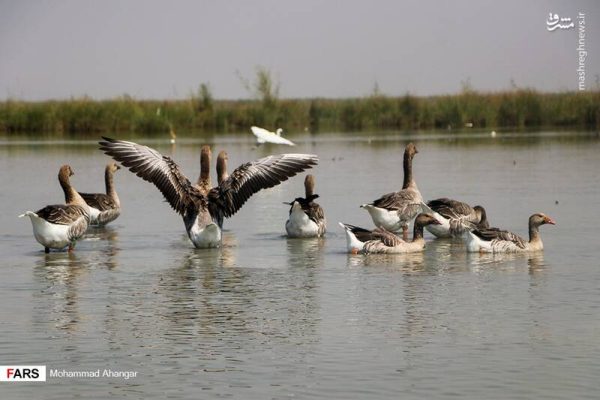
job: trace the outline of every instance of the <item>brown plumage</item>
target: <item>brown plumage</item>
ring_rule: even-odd
[[[362,228],[347,224],[340,223],[346,232],[348,250],[352,253],[380,253],[393,254],[408,253],[422,251],[425,246],[425,241],[423,238],[423,227],[434,224],[435,225],[440,223],[430,214],[421,213],[416,218],[414,226],[414,232],[412,241],[407,241],[395,234],[381,227],[376,228],[370,231]]]
[[[121,168],[115,163],[111,162],[105,167],[105,185],[106,193],[79,193],[90,208],[90,224],[105,225],[119,217],[120,213],[120,201],[114,185],[113,174]]]
[[[489,227],[486,211],[482,206],[478,206],[472,207],[465,203],[447,198],[439,198],[428,202],[425,206],[431,209],[426,211],[431,212],[443,223],[440,225],[431,225],[426,228],[437,237],[455,237],[459,236],[466,230],[481,229],[485,229]]]
[[[542,213],[537,213],[530,216],[528,221],[529,233],[529,241],[518,235],[509,231],[496,228],[478,229],[468,232],[465,237],[468,252],[483,252],[498,253],[511,252],[534,251],[543,250],[543,245],[539,231],[540,226],[546,224],[555,225],[556,221]]]
[[[34,236],[38,242],[44,246],[46,253],[52,248],[59,249],[69,246],[69,251],[73,250],[76,241],[82,237],[88,228],[90,218],[89,213],[89,208],[84,200],[70,183],[70,177],[74,175],[72,168],[68,165],[64,165],[59,169],[58,179],[65,196],[66,204],[53,205],[49,205],[35,212],[27,211],[19,217],[29,216],[32,224]]]
[[[310,174],[306,176],[304,184],[305,188],[305,198],[299,197],[287,204],[291,205],[289,213],[289,218],[286,222],[286,230],[289,237],[320,237],[324,235],[326,231],[326,219],[322,207],[313,201],[320,196],[314,193],[315,178]]]
[[[203,145],[201,149],[200,164],[200,174],[196,183],[196,186],[203,195],[207,195],[211,188],[210,168],[211,154],[212,156],[211,150],[209,145]]]
[[[404,237],[407,237],[408,227],[409,223],[420,211],[423,200],[412,174],[412,162],[414,155],[419,152],[413,143],[409,143],[405,148],[403,162],[404,177],[402,190],[386,194],[377,199],[371,203],[360,206],[368,211],[375,225],[394,232],[402,229]]]
[[[218,186],[204,194],[185,177],[177,165],[170,157],[162,155],[152,148],[131,142],[113,139],[104,137],[104,141],[100,141],[100,149],[127,167],[138,176],[156,186],[174,210],[182,216],[190,239],[198,247],[213,247],[219,245],[223,220],[235,214],[252,195],[262,189],[273,187],[302,171],[317,164],[318,159],[315,155],[299,154],[285,154],[267,157],[241,165],[225,180]],[[204,229],[213,224],[218,228],[210,227],[210,239]]]

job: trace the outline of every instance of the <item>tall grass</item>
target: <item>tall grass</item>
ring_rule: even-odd
[[[568,127],[587,129],[600,129],[600,91],[543,93],[530,89],[514,89],[510,91],[487,93],[464,88],[461,93],[454,95],[419,97],[409,94],[399,97],[385,96],[378,92],[362,98],[336,99],[317,98],[311,99],[280,99],[270,82],[264,81],[262,96],[253,100],[215,100],[208,85],[204,84],[187,99],[162,101],[152,100],[138,100],[126,95],[114,99],[99,101],[86,97],[60,101],[27,102],[12,99],[0,102],[0,133],[75,135],[128,132],[149,134],[169,131],[170,127],[180,130],[192,130],[204,132],[231,132],[244,131],[254,124],[272,128],[282,127],[291,130],[339,130],[350,131],[370,129],[397,129],[404,130],[460,128],[468,124],[481,129],[513,128]]]

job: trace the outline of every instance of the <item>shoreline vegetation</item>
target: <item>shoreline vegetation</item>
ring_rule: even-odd
[[[323,131],[400,130],[460,129],[464,128],[497,129],[575,128],[589,130],[600,130],[600,90],[570,92],[546,93],[527,88],[515,88],[500,92],[478,92],[465,85],[460,93],[452,95],[428,96],[416,96],[409,94],[397,97],[381,94],[376,86],[371,95],[358,98],[337,99],[325,98],[301,99],[280,99],[267,71],[263,77],[265,81],[261,82],[259,72],[253,100],[215,100],[208,85],[202,83],[197,92],[182,100],[139,100],[127,95],[108,100],[95,100],[89,97],[33,102],[10,99],[0,102],[0,134],[67,136],[123,133],[148,134],[159,134],[172,131],[182,132],[217,133],[246,132],[253,124],[274,130],[280,126],[289,132],[309,130],[313,132]]]

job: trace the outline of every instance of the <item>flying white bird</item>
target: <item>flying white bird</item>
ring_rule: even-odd
[[[293,146],[295,146],[295,144],[289,140],[281,137],[282,129],[280,128],[274,133],[260,127],[252,126],[251,129],[252,132],[257,138],[258,145],[266,143],[279,144],[283,144]]]

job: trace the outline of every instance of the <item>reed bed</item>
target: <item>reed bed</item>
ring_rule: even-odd
[[[544,93],[529,89],[517,89],[501,92],[480,92],[468,89],[454,95],[420,97],[409,94],[399,97],[388,96],[377,93],[362,98],[334,99],[321,98],[301,99],[213,100],[210,90],[204,90],[183,100],[140,100],[127,96],[106,100],[95,100],[88,97],[36,102],[30,102],[10,99],[0,103],[0,131],[6,135],[17,133],[23,135],[87,135],[126,132],[145,134],[163,133],[170,130],[220,133],[245,131],[253,124],[273,129],[281,127],[289,131],[310,129],[313,133],[323,130],[358,131],[363,130],[408,130],[462,128],[468,126],[479,129],[499,129],[504,128],[525,129],[549,127],[588,129],[600,129],[600,91]]]

